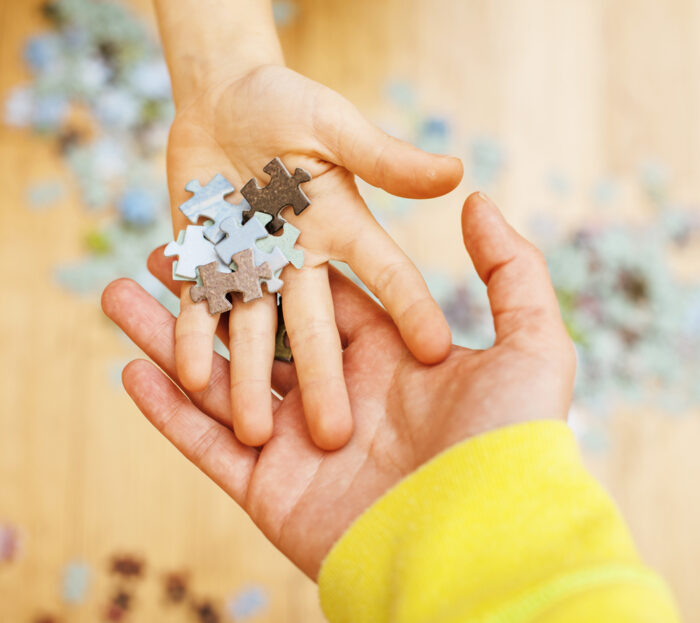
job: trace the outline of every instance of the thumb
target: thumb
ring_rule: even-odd
[[[346,168],[370,184],[381,188],[394,195],[410,198],[424,198],[440,196],[453,190],[459,183],[463,175],[462,161],[455,157],[428,153],[406,142],[390,136],[371,123],[347,100],[332,90],[324,88],[319,95],[319,109],[321,113],[315,121],[318,137],[330,152],[329,160]]]
[[[535,246],[521,236],[507,223],[494,203],[482,193],[475,193],[466,200],[462,214],[462,226],[464,242],[478,275],[487,287],[498,342],[525,331],[529,336],[562,338],[570,345],[561,317],[557,300],[543,255]]]

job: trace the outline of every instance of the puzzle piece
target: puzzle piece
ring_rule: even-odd
[[[230,272],[228,265],[220,260],[216,252],[215,246],[203,236],[204,226],[189,225],[186,229],[179,233],[177,241],[171,241],[165,248],[164,253],[165,257],[179,256],[175,270],[176,275],[186,280],[195,281],[197,277],[196,268],[203,265],[216,261],[220,272]]]
[[[236,273],[220,274],[217,269],[218,264],[214,262],[200,267],[199,271],[203,286],[193,286],[190,291],[191,298],[195,303],[207,299],[210,313],[215,314],[231,310],[232,304],[226,297],[227,293],[236,292],[243,294],[243,303],[262,297],[260,279],[271,279],[273,275],[268,265],[255,266],[253,250],[249,248],[236,253],[232,258],[237,267]]]
[[[194,280],[190,278],[181,277],[177,273],[178,267],[178,263],[176,260],[172,265],[172,277],[173,281],[189,281],[187,282],[196,281],[197,285],[201,285],[201,280],[198,274],[196,276]]]
[[[257,241],[256,245],[261,251],[270,252],[277,246],[288,260],[297,268],[301,268],[304,263],[304,255],[303,250],[294,248],[294,246],[300,234],[300,230],[289,223],[285,222],[283,228],[283,234],[276,236],[271,235],[266,238]],[[263,215],[256,214],[257,219]]]
[[[219,259],[228,265],[235,254],[245,249],[251,249],[255,248],[255,241],[268,235],[263,222],[259,219],[251,219],[242,226],[236,223],[236,218],[228,218],[221,224],[221,229],[227,236],[215,246]],[[265,215],[269,222],[270,219],[269,215]]]
[[[236,253],[246,248],[254,249],[254,257],[255,265],[260,267],[264,262],[268,264],[273,274],[272,279],[264,280],[269,292],[276,292],[281,289],[283,282],[279,278],[280,272],[289,262],[281,250],[272,245],[268,250],[262,250],[256,246],[256,240],[270,237],[264,226],[273,218],[269,215],[264,213],[257,213],[254,218],[241,227],[236,225],[235,220],[227,221],[223,224],[223,231],[228,235],[223,241],[216,245],[217,252],[221,260],[225,262]]]
[[[199,218],[203,216],[212,219],[212,223],[205,226],[204,236],[215,244],[224,237],[224,233],[220,230],[220,226],[223,221],[233,216],[238,216],[238,223],[242,222],[242,213],[250,209],[246,200],[237,205],[231,204],[223,198],[232,193],[236,188],[221,175],[217,174],[206,186],[202,187],[198,180],[194,179],[186,184],[185,189],[195,195],[178,207],[191,222],[196,224]]]
[[[268,232],[273,233],[279,230],[285,222],[280,215],[281,210],[288,206],[292,206],[295,214],[299,214],[311,203],[299,185],[311,180],[311,175],[306,171],[297,167],[292,177],[279,158],[275,158],[264,167],[263,171],[270,176],[270,180],[264,188],[259,187],[255,178],[248,181],[241,189],[241,193],[252,207],[243,213],[244,222],[252,217],[254,213],[266,213],[273,217],[272,221],[267,225]]]
[[[278,296],[277,311],[277,316],[278,320],[277,325],[277,330],[275,342],[275,360],[282,361],[291,362],[293,358],[282,310],[281,300]]]
[[[254,259],[256,266],[267,264],[272,272],[273,277],[263,281],[267,286],[268,291],[272,293],[280,290],[283,285],[283,281],[279,277],[281,271],[289,262],[279,248],[275,247],[271,253],[264,252],[254,247]]]
[[[64,602],[71,604],[79,604],[83,602],[89,587],[91,574],[90,569],[85,563],[79,562],[73,562],[66,565],[63,572],[63,586],[62,591]]]

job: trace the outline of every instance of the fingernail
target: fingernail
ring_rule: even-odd
[[[478,194],[479,198],[490,206],[495,207],[495,204],[491,198],[483,192],[479,191]]]

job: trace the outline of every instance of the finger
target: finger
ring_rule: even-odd
[[[151,273],[163,283],[170,291],[179,297],[181,288],[184,282],[172,280],[172,268],[173,258],[166,258],[162,253],[163,246],[150,253],[148,260],[148,267]],[[297,384],[295,368],[293,364],[287,362],[275,361],[272,370],[272,388],[283,397]],[[229,345],[228,318],[221,317],[217,327],[216,334],[224,345]]]
[[[277,319],[277,312],[275,296],[267,293],[263,298],[243,304],[236,300],[229,315],[229,327],[230,379],[233,426],[237,438],[243,443],[250,446],[260,446],[270,439],[273,429],[271,394],[271,375],[275,349],[275,338]]]
[[[322,142],[329,150],[328,159],[350,170],[372,185],[380,187],[395,195],[413,198],[423,198],[439,196],[451,191],[459,184],[463,175],[463,165],[458,158],[428,153],[408,143],[390,136],[368,121],[349,101],[330,89],[323,89],[320,93],[321,102],[319,108],[321,112],[315,120],[315,127]]]
[[[124,387],[139,408],[154,426],[180,450],[183,454],[213,480],[237,502],[242,505],[245,501],[247,488],[257,459],[257,452],[239,443],[231,431],[197,409],[161,371],[147,361],[136,360],[127,365],[122,374]]]
[[[352,343],[363,330],[370,330],[376,328],[378,323],[391,323],[391,320],[384,310],[361,289],[348,278],[335,268],[330,267],[329,276],[336,323],[341,339],[345,343]]]
[[[188,282],[177,281],[172,278],[172,268],[175,258],[163,256],[163,251],[165,244],[150,253],[147,262],[147,266],[150,272],[174,294],[179,298],[181,294],[182,286]],[[220,317],[216,330],[216,334],[224,345],[228,344],[228,326],[227,319]]]
[[[180,298],[180,312],[176,322],[175,341],[175,350],[178,376],[185,389],[192,391],[201,391],[205,389],[211,376],[215,332],[219,322],[219,314],[213,315],[209,313],[206,301],[195,303],[190,297],[190,289],[194,284],[185,281],[181,289]]]
[[[462,226],[465,245],[480,278],[486,284],[498,341],[522,329],[553,330],[560,332],[563,328],[557,300],[544,258],[537,248],[518,234],[505,220],[493,202],[482,193],[475,193],[466,200],[462,214]]]
[[[137,346],[141,348],[165,373],[179,383],[176,367],[174,344],[175,326],[176,320],[168,311],[140,286],[135,282],[128,279],[120,279],[109,284],[102,295],[102,307],[106,315],[118,325]],[[213,368],[212,381],[203,392],[190,392],[188,395],[197,406],[220,422],[230,426],[230,401],[228,377],[228,362],[217,354],[213,359]]]
[[[394,321],[406,345],[416,358],[423,363],[430,364],[438,363],[446,358],[451,348],[451,333],[444,315],[432,297],[424,280],[412,262],[384,230],[373,219],[356,233],[350,244],[345,247],[342,259],[347,262],[355,273],[379,299]]]
[[[311,437],[316,445],[325,450],[332,450],[342,447],[352,435],[353,425],[343,371],[342,347],[336,326],[326,264],[316,267],[304,267],[298,270],[287,272],[282,300],[285,320],[291,348],[295,358],[297,375],[305,414]]]

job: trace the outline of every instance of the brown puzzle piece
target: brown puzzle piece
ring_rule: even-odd
[[[203,285],[191,287],[190,293],[192,300],[197,303],[207,298],[210,314],[215,314],[228,311],[232,308],[232,304],[226,297],[227,293],[236,292],[243,294],[243,303],[259,298],[263,295],[259,279],[272,279],[272,272],[267,263],[255,267],[253,249],[246,249],[234,255],[233,259],[238,269],[232,273],[222,273],[218,271],[218,262],[213,262],[198,268]]]
[[[274,218],[267,224],[267,229],[270,233],[274,233],[282,227],[285,221],[279,215],[282,209],[288,206],[292,206],[295,214],[300,214],[310,203],[309,199],[299,187],[300,184],[311,180],[311,175],[306,171],[297,167],[292,177],[279,158],[275,158],[264,167],[263,171],[270,176],[270,182],[261,189],[254,178],[248,181],[241,189],[241,193],[250,205],[251,209],[244,212],[243,217],[245,221],[252,217],[255,212],[265,212]]]

